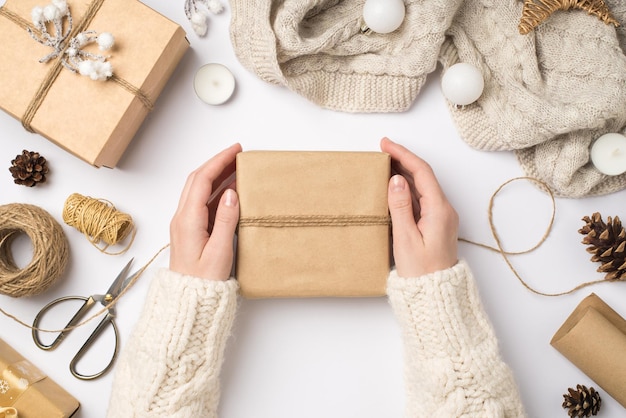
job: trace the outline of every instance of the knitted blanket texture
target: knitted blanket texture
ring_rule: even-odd
[[[487,151],[515,151],[524,173],[547,183],[555,195],[574,198],[612,193],[626,188],[626,174],[608,177],[595,169],[590,161],[590,145],[604,133],[625,131],[626,125],[626,66],[624,24],[616,28],[581,10],[557,11],[528,35],[520,35],[518,28],[524,2],[517,0],[405,0],[406,16],[400,28],[390,34],[362,34],[360,28],[364,0],[232,0],[231,42],[240,62],[263,80],[286,87],[322,107],[344,112],[401,112],[411,108],[429,74],[435,71],[439,61],[444,71],[456,62],[466,62],[480,68],[485,81],[485,90],[476,103],[460,108],[450,105],[450,113],[462,139],[475,148]],[[620,0],[606,0],[617,21],[626,22],[626,7]]]

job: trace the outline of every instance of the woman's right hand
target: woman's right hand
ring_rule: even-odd
[[[391,155],[392,165],[399,174],[393,175],[389,182],[388,197],[389,208],[392,221],[393,251],[397,272],[400,277],[417,277],[455,266],[458,260],[457,250],[458,246],[458,215],[445,196],[430,166],[423,160],[404,147],[391,141],[384,137],[380,145],[382,151]]]

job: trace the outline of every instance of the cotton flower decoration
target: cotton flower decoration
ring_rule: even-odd
[[[200,11],[194,11],[191,15],[190,21],[193,29],[199,36],[203,36],[207,33],[208,29],[208,16],[205,11],[198,10]]]
[[[185,14],[189,20],[194,31],[199,36],[205,36],[208,30],[208,18],[209,14],[203,9],[198,8],[203,4],[205,9],[214,14],[218,14],[222,12],[224,8],[220,0],[185,0]]]
[[[107,79],[112,76],[112,65],[108,62],[104,62],[93,60],[83,60],[78,63],[78,71],[81,75],[90,77],[93,81],[103,81]]]
[[[113,35],[107,32],[100,33],[97,37],[96,41],[101,51],[105,51],[110,49],[113,47],[114,43],[114,39]]]
[[[66,0],[52,0],[51,4],[42,7],[38,6],[34,7],[31,12],[31,17],[36,29],[40,32],[41,36],[35,33],[32,29],[28,28],[28,32],[32,38],[41,44],[53,48],[52,52],[39,60],[40,64],[58,58],[63,66],[72,72],[89,77],[93,80],[104,81],[113,75],[111,64],[106,61],[108,57],[83,50],[86,45],[94,43],[98,45],[99,50],[103,51],[111,49],[114,44],[114,36],[106,31],[99,34],[95,31],[91,30],[81,32],[67,41],[68,37],[72,30],[72,18]],[[54,30],[54,35],[48,31],[48,23],[52,23]],[[64,30],[64,20],[67,20],[67,24]]]

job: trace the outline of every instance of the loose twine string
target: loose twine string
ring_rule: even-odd
[[[499,253],[515,276],[524,287],[535,294],[552,297],[570,294],[585,287],[607,281],[602,279],[584,282],[568,290],[554,293],[549,293],[537,290],[526,282],[517,271],[509,259],[509,255],[519,255],[529,253],[535,250],[543,244],[547,239],[552,229],[556,213],[556,203],[554,195],[549,186],[544,182],[538,179],[531,177],[522,176],[510,179],[499,186],[490,198],[488,210],[489,226],[497,247],[493,247],[488,245],[463,238],[459,238],[460,241],[481,247]],[[541,189],[548,193],[551,200],[552,207],[551,218],[544,234],[537,244],[526,250],[514,252],[504,251],[493,217],[493,207],[497,196],[506,186],[513,182],[521,180],[525,180],[533,182]]]
[[[116,305],[119,301],[135,284],[143,274],[145,271],[152,263],[170,244],[168,243],[158,250],[154,256],[143,266],[135,273],[132,279],[125,288],[104,307],[82,321],[73,326],[60,329],[46,329],[38,327],[35,327],[23,321],[14,315],[9,313],[0,307],[0,313],[20,324],[32,330],[49,333],[58,333],[70,331],[80,327],[88,323],[107,312]]]

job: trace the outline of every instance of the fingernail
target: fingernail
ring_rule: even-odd
[[[394,175],[392,178],[392,191],[398,192],[401,191],[405,190],[406,185],[406,181],[403,177],[402,175]]]
[[[226,206],[231,207],[232,207],[236,206],[237,202],[237,195],[235,191],[231,189],[227,189],[225,192],[225,198],[224,202]]]

